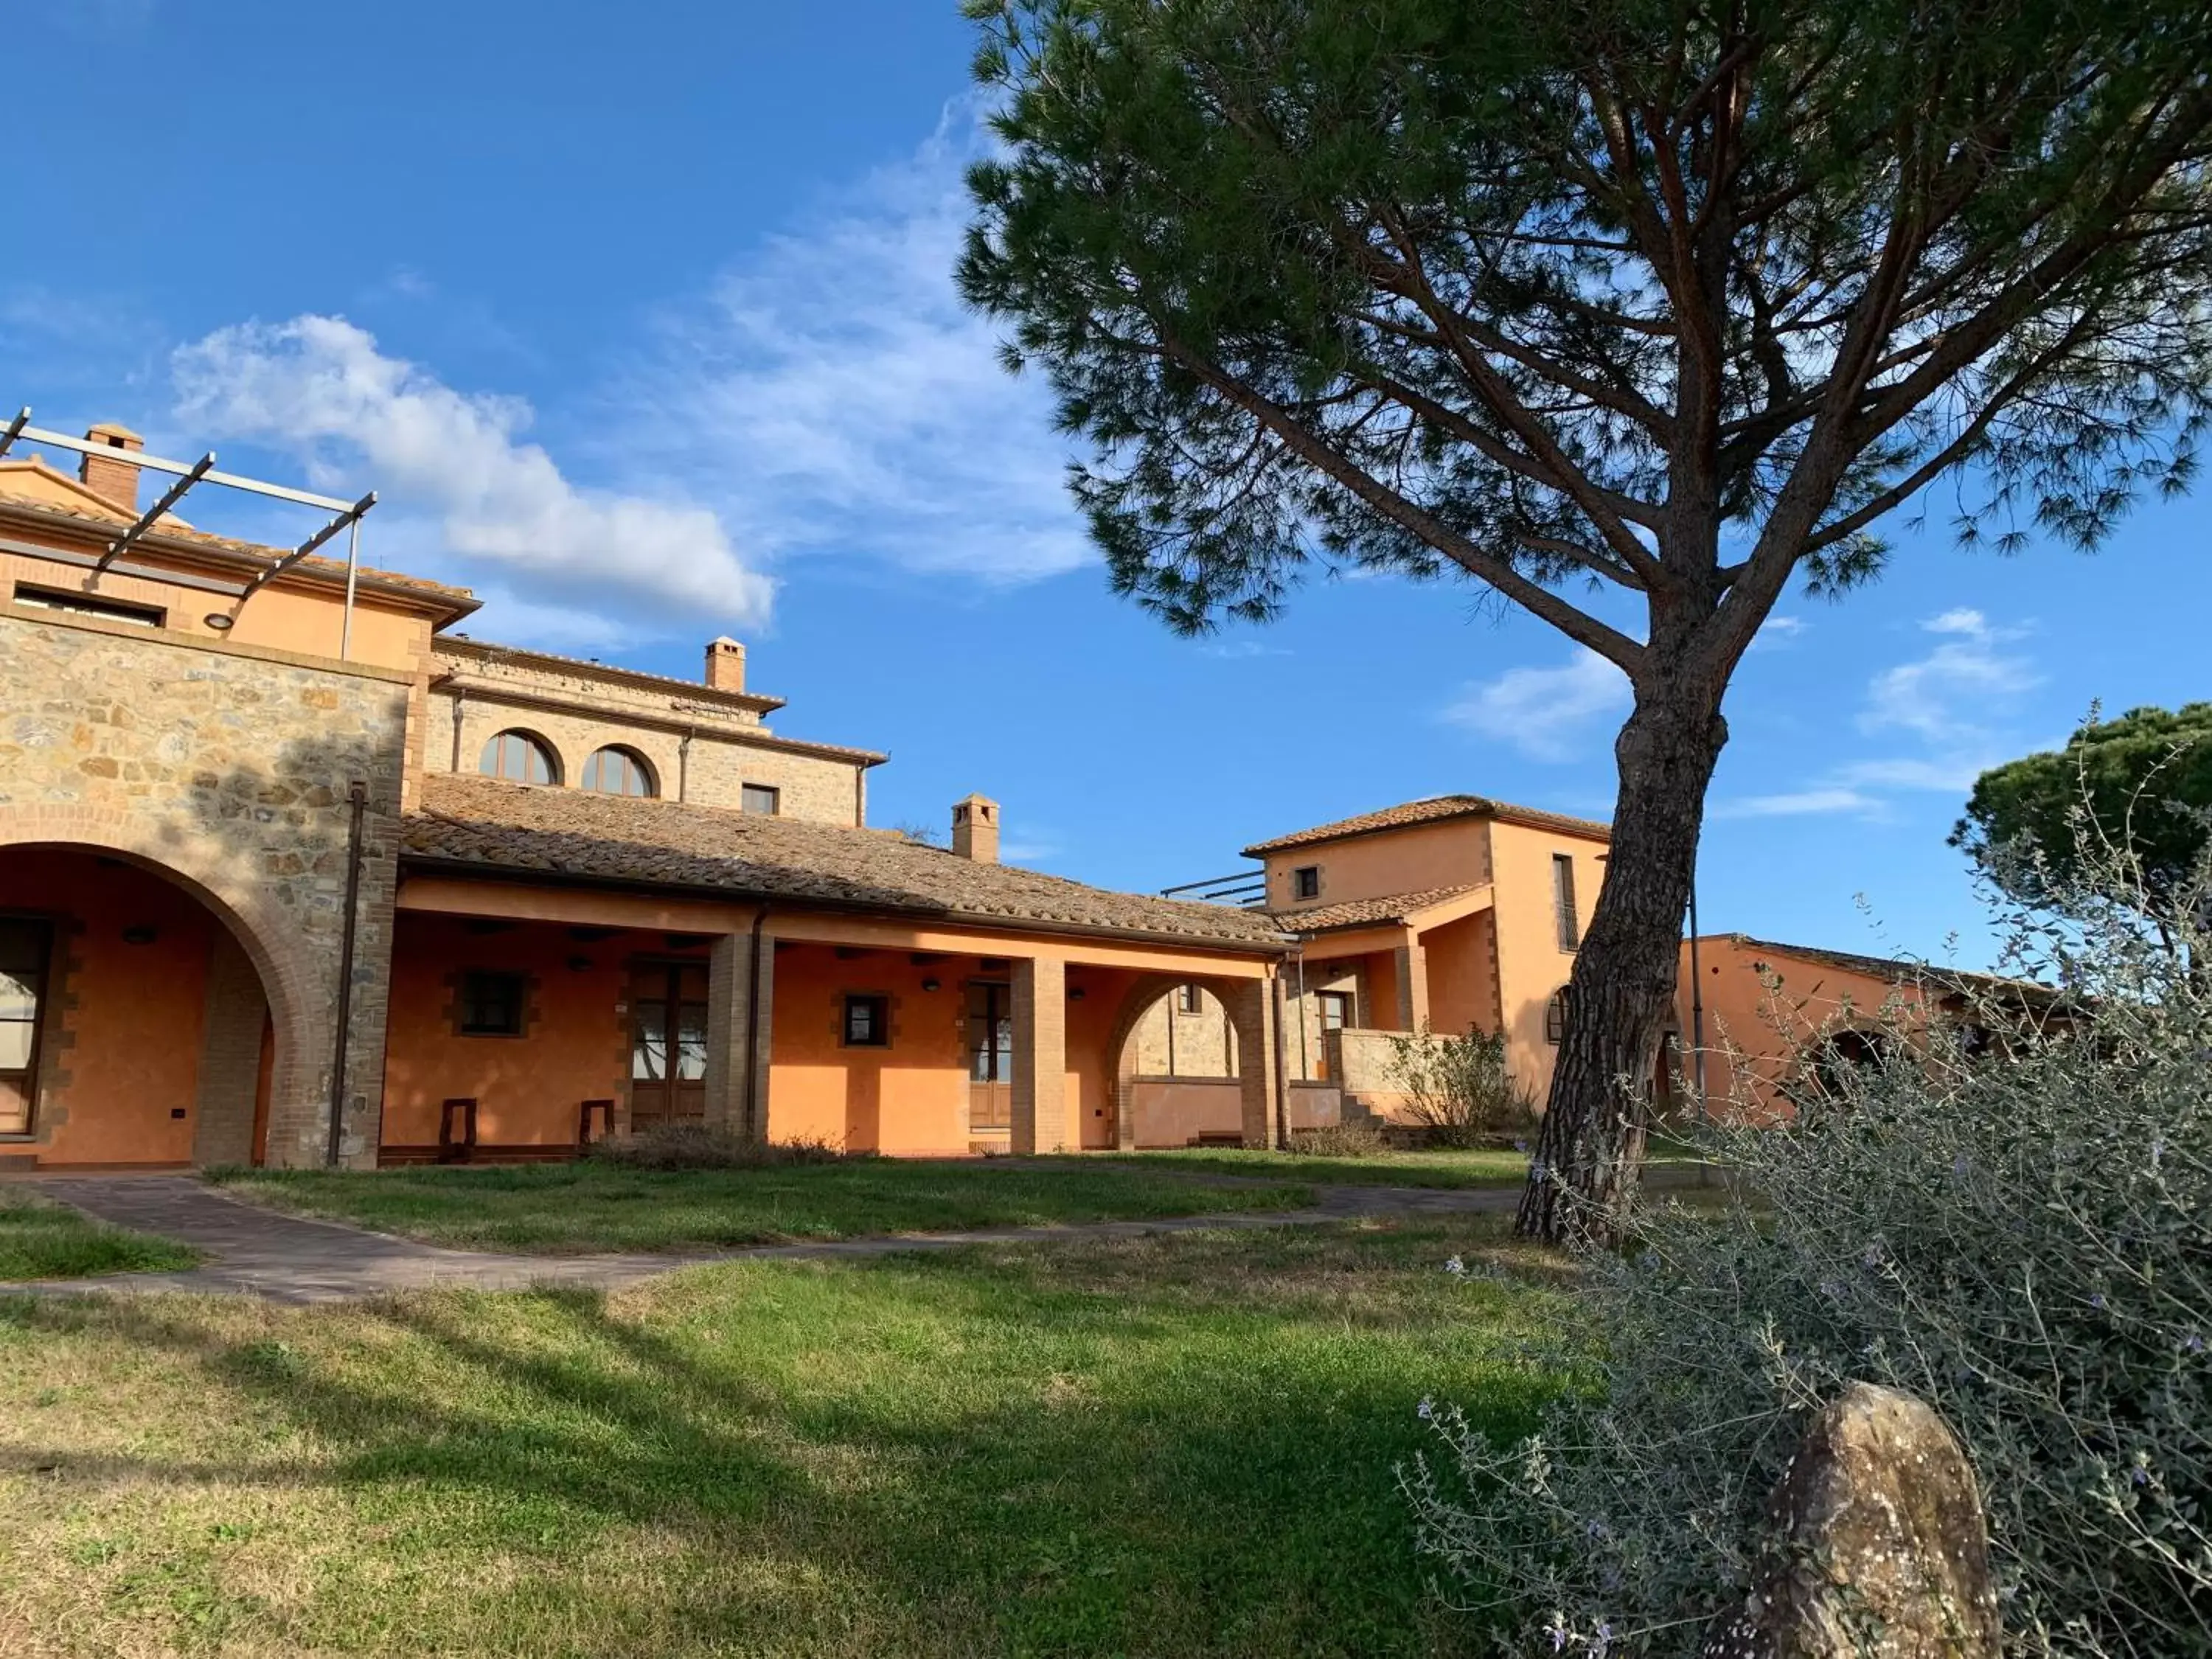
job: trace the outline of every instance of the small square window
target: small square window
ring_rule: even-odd
[[[1352,1001],[1351,994],[1339,991],[1323,991],[1316,994],[1322,1029],[1326,1031],[1340,1030],[1352,1025]]]
[[[1294,894],[1297,900],[1316,899],[1321,895],[1321,870],[1319,866],[1299,866],[1292,872]]]
[[[847,994],[843,1000],[842,1042],[848,1047],[888,1047],[890,1043],[889,998],[879,994]]]
[[[741,789],[741,808],[744,813],[769,816],[780,815],[780,788],[745,783]]]
[[[1187,982],[1179,987],[1177,1005],[1179,1012],[1186,1015],[1196,1015],[1203,1011],[1203,992],[1196,983]]]
[[[468,1036],[520,1036],[524,1032],[526,997],[525,975],[513,973],[471,970],[462,975],[459,1009],[459,1032]]]

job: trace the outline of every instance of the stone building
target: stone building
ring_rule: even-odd
[[[1231,1134],[1262,1146],[1333,1109],[1334,1093],[1288,1087],[1278,1016],[1292,939],[1263,913],[1107,891],[998,863],[999,808],[978,794],[955,805],[947,849],[867,827],[866,776],[882,754],[787,737],[769,724],[783,705],[749,688],[743,647],[714,640],[696,684],[475,641],[459,630],[477,603],[463,589],[202,533],[173,515],[146,516],[140,441],[120,428],[95,428],[74,471],[19,454],[0,457],[0,1164],[76,1167],[565,1158],[597,1137],[681,1120],[903,1154],[1125,1146],[1190,1137],[1137,1109],[1138,1030],[1155,1005],[1202,997],[1237,1104]]]

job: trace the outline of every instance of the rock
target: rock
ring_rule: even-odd
[[[1990,1562],[1987,1528],[1973,1470],[1955,1438],[1933,1409],[1908,1394],[1856,1382],[1822,1413],[1811,1427],[1770,1500],[1768,1529],[1743,1608],[1717,1623],[1703,1645],[1703,1659],[1996,1659],[2001,1650],[2001,1624]]]

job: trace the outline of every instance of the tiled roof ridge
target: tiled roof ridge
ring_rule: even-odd
[[[1354,900],[1301,910],[1276,910],[1269,913],[1278,924],[1292,932],[1310,933],[1402,920],[1419,911],[1479,890],[1488,884],[1468,883]]]
[[[2021,977],[1941,965],[1914,957],[1884,957],[1826,946],[1802,945],[1759,938],[1736,930],[1721,936],[1741,947],[1801,957],[1828,964],[1902,978],[1914,976],[2048,991],[2052,988]]]
[[[434,641],[434,650],[459,646],[465,653],[471,651],[535,658],[591,673],[648,682],[694,694],[707,701],[723,701],[772,709],[786,707],[788,700],[760,693],[733,691],[695,681],[617,664],[610,664],[532,647],[450,633],[441,633]]]
[[[1611,824],[1522,805],[1472,793],[1456,793],[1425,797],[1320,824],[1245,847],[1241,855],[1255,858],[1284,849],[1461,817],[1490,817],[1502,821],[1610,840]]]

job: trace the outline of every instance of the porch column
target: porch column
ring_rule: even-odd
[[[1252,1149],[1276,1147],[1277,1097],[1281,1079],[1276,981],[1272,978],[1242,980],[1220,992],[1237,1033],[1243,1145]]]
[[[1421,1032],[1430,1029],[1430,1003],[1425,948],[1419,944],[1418,934],[1409,928],[1404,933],[1404,942],[1393,951],[1399,1029],[1407,1032]]]
[[[1066,963],[1054,957],[1016,959],[1012,974],[1013,1073],[1012,1081],[1010,1151],[1018,1154],[1060,1152],[1066,1145],[1067,1116],[1066,1083]]]
[[[769,1133],[770,1035],[772,1026],[775,937],[764,929],[720,934],[712,945],[708,966],[708,1034],[705,1119],[709,1125],[727,1127],[751,1139],[765,1139]]]

